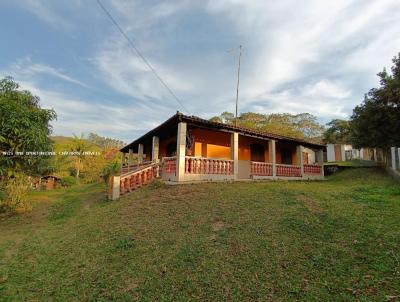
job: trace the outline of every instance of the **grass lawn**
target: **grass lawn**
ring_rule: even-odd
[[[355,160],[344,161],[332,162],[324,163],[324,166],[330,166],[332,165],[340,167],[375,167],[379,165],[379,163],[374,161],[369,160],[365,160],[353,159]]]
[[[225,301],[397,301],[400,297],[400,186],[376,168],[346,170],[331,176],[327,181],[313,182],[270,182],[168,186],[156,183],[113,202],[105,201],[102,185],[88,185],[50,192],[36,192],[31,195],[36,205],[30,214],[10,217],[0,216],[0,301],[155,301],[185,301],[192,300]]]

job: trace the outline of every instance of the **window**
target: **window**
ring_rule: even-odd
[[[291,165],[292,163],[292,154],[291,150],[287,149],[282,149],[281,152],[281,160],[282,164],[284,164]]]
[[[176,152],[177,142],[171,142],[167,145],[166,150],[166,155],[167,157],[176,156]]]
[[[262,145],[258,144],[252,144],[250,145],[251,161],[262,162],[266,161],[265,160],[265,153],[264,148]]]

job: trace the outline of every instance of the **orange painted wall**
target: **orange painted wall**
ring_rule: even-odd
[[[205,157],[227,159],[231,159],[231,150],[230,146],[231,142],[231,133],[214,131],[203,129],[195,128],[189,130],[194,139],[193,156],[200,157]],[[265,161],[269,163],[268,141],[250,137],[243,136],[239,136],[239,160],[251,160],[250,145],[253,144],[259,144],[263,146],[265,151]],[[294,144],[283,143],[277,142],[276,147],[276,159],[277,163],[281,163],[281,148],[285,148],[291,150],[292,160],[292,164],[297,164],[296,147]],[[171,142],[176,142],[176,138],[171,138],[160,142],[160,157],[166,157],[166,147]]]
[[[177,138],[173,137],[166,140],[160,140],[159,145],[159,156],[160,158],[168,156],[166,155],[167,151],[167,147],[169,143],[175,143],[176,145],[176,139]]]
[[[282,144],[278,142],[276,144],[276,162],[277,164],[281,164],[282,162],[281,149],[288,149],[291,151],[292,163],[294,165],[300,164],[299,163],[297,163],[296,145],[286,144]]]
[[[239,160],[251,160],[251,152],[250,145],[253,144],[258,144],[264,147],[264,157],[266,162],[270,161],[269,160],[268,143],[268,141],[262,140],[255,138],[243,136],[239,136]]]
[[[230,133],[221,132],[217,132],[203,129],[191,129],[190,131],[194,138],[195,143],[194,150],[194,156],[200,156],[205,157],[227,159],[231,159],[231,152],[230,145],[231,137]]]

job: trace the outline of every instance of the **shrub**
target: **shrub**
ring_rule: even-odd
[[[66,176],[61,179],[61,185],[67,187],[77,184],[77,179],[73,176]]]
[[[14,212],[23,212],[32,210],[32,205],[30,201],[26,198],[28,192],[30,188],[30,181],[28,177],[22,173],[14,174],[14,175],[6,180],[4,188],[5,196],[0,202],[0,208],[7,211]]]
[[[121,167],[119,163],[115,161],[107,164],[103,170],[102,175],[103,178],[106,183],[111,175],[112,176],[119,174],[120,172]]]

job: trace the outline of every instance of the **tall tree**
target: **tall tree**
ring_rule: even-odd
[[[309,113],[291,114],[286,113],[280,114],[263,114],[250,112],[240,114],[238,121],[239,126],[248,128],[297,138],[306,139],[316,142],[321,142],[324,127],[318,123],[317,118]],[[214,117],[210,120],[229,124],[234,124],[234,115],[231,113],[225,112],[218,116]]]
[[[108,137],[102,137],[95,133],[90,133],[88,136],[87,140],[93,144],[96,145],[101,148],[107,150],[112,148],[116,148],[120,149],[121,148],[125,145],[123,141],[116,139],[115,139]]]
[[[87,156],[85,153],[86,152],[90,151],[91,145],[84,137],[84,135],[78,136],[74,134],[73,135],[73,136],[70,147],[70,151],[74,152],[73,159],[74,157],[74,161],[75,175],[78,181],[79,181],[80,173],[83,167],[83,165]]]
[[[27,155],[26,152],[48,152],[52,150],[52,143],[48,136],[52,130],[50,122],[56,118],[56,114],[54,110],[42,109],[39,104],[40,100],[38,97],[34,96],[28,91],[19,90],[19,86],[10,76],[0,80],[0,152],[5,152],[9,156],[0,156],[0,175],[11,173],[23,172],[32,175],[39,174],[47,169],[47,158],[43,156]],[[25,152],[22,157],[19,152]]]
[[[379,147],[386,148],[392,146],[400,146],[400,53],[393,58],[393,65],[391,69],[391,74],[384,70],[378,74],[380,81],[380,87],[371,89],[366,95],[362,104],[354,108],[351,120],[352,139],[356,147]]]
[[[326,143],[343,144],[350,144],[351,142],[351,130],[349,121],[340,119],[333,119],[331,122],[327,123],[327,128],[324,133],[323,141]]]

